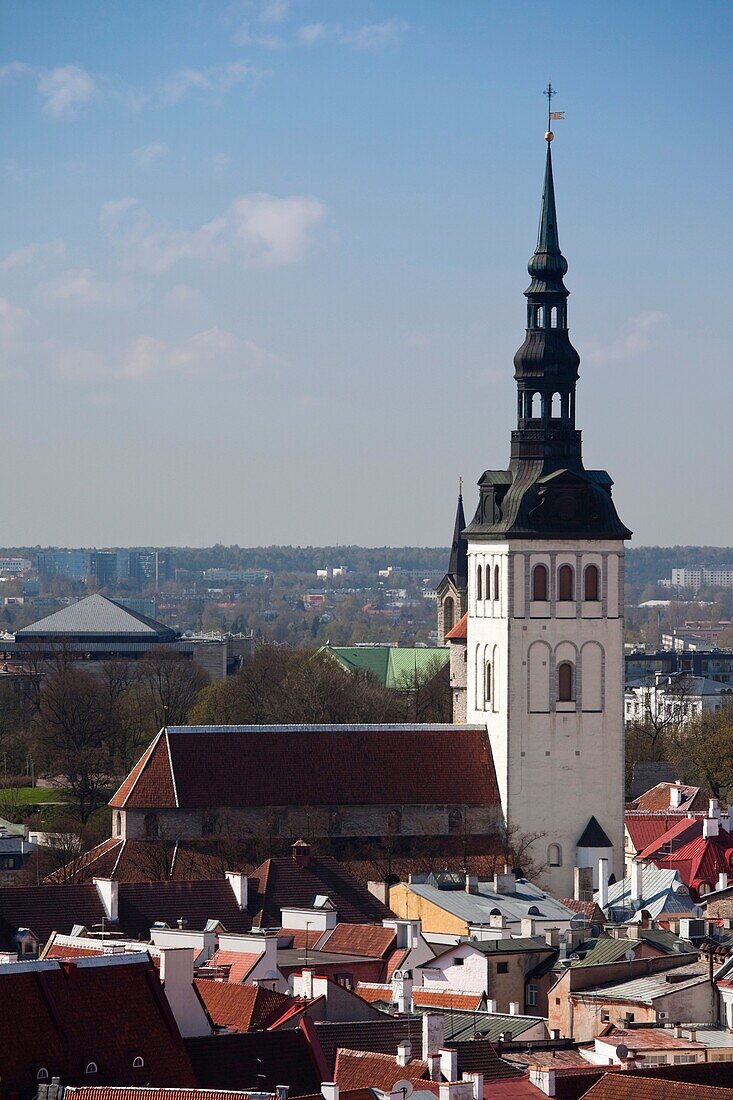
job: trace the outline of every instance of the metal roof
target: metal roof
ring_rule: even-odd
[[[93,594],[24,628],[16,633],[16,641],[50,636],[97,635],[130,635],[168,639],[176,635],[169,627],[129,609],[99,594]]]
[[[410,883],[407,888],[420,897],[471,925],[488,925],[493,911],[498,909],[502,916],[510,922],[518,922],[527,917],[564,921],[569,922],[576,915],[569,908],[529,882],[517,880],[514,892],[501,894],[493,891],[493,884],[488,882],[478,883],[478,893],[472,894],[457,890],[442,890],[428,883]]]
[[[329,654],[348,670],[365,672],[387,688],[410,687],[416,674],[421,677],[434,675],[447,664],[450,658],[450,648],[445,646],[433,648],[425,647],[365,646],[335,646],[325,645],[319,652]]]
[[[681,913],[696,916],[700,909],[690,897],[688,889],[682,881],[677,871],[658,868],[652,865],[644,864],[641,871],[642,887],[642,898],[638,901],[631,901],[631,882],[628,877],[608,886],[608,904],[606,908],[613,918],[634,921],[640,920],[641,910],[646,910],[653,919],[661,913]],[[593,898],[598,902],[598,892]]]
[[[707,980],[707,965],[698,963],[689,965],[626,981],[604,986],[593,990],[584,990],[578,995],[603,1000],[617,1000],[650,1003],[656,998],[683,990]]]

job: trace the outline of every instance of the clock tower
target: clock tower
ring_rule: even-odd
[[[537,246],[528,264],[526,336],[514,359],[517,388],[517,427],[512,433],[509,468],[486,471],[479,480],[479,505],[468,528],[467,721],[487,723],[507,827],[538,837],[532,848],[536,861],[547,865],[548,886],[556,896],[572,896],[574,866],[593,865],[596,884],[598,857],[606,856],[617,876],[623,872],[624,751],[623,670],[624,543],[632,534],[619,519],[611,494],[612,480],[606,472],[583,468],[580,432],[576,427],[576,389],[580,359],[568,336],[567,266],[558,238],[551,148],[552,132],[548,132],[544,183]]]

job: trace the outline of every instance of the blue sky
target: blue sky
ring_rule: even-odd
[[[0,489],[6,544],[447,543],[459,474],[464,477],[468,512],[481,471],[506,465],[515,405],[512,357],[523,338],[526,262],[535,240],[544,157],[544,86],[552,79],[565,120],[557,124],[554,157],[561,243],[569,262],[571,336],[581,355],[578,415],[587,466],[609,469],[620,514],[640,543],[733,543],[726,471],[733,459],[731,341],[728,258],[731,254],[731,133],[733,6],[720,2],[583,3],[349,0],[43,2],[6,0],[0,11],[2,237],[0,241],[0,358],[4,379],[6,476]]]

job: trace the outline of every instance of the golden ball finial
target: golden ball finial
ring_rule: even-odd
[[[545,139],[548,143],[553,141],[554,137],[554,133],[551,131],[547,131],[545,134]]]

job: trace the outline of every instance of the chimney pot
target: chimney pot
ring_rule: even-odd
[[[703,820],[703,838],[707,839],[719,836],[719,820],[715,817],[708,817]]]
[[[311,852],[310,845],[303,840],[298,840],[292,845],[291,852],[293,860],[298,869],[303,869],[309,866],[311,859]]]
[[[406,1040],[399,1043],[397,1049],[397,1064],[401,1066],[407,1066],[411,1060],[411,1043]]]
[[[519,1002],[509,1002],[509,1015],[519,1015]]]

